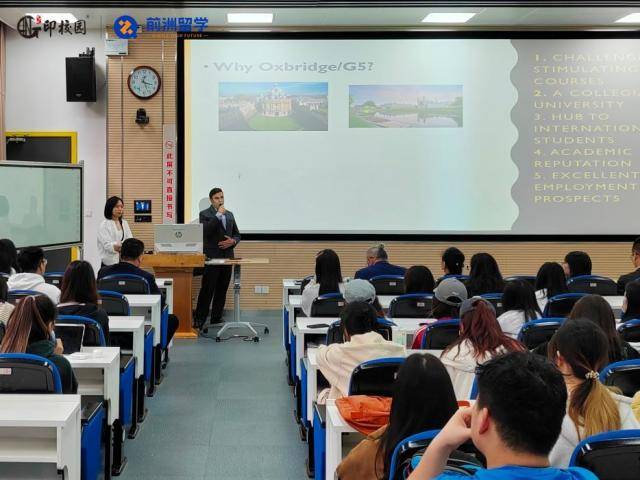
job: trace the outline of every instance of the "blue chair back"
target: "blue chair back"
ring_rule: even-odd
[[[454,319],[448,320],[439,321],[427,326],[422,339],[421,348],[424,349],[442,350],[455,341],[459,337],[460,321],[459,319]]]
[[[545,307],[543,314],[544,317],[565,317],[569,314],[576,302],[586,295],[585,293],[565,293],[563,294],[555,295],[549,299]]]
[[[404,294],[399,296],[392,300],[389,306],[388,312],[389,318],[428,318],[431,312],[433,295],[432,293],[413,293],[411,294]]]
[[[574,293],[595,294],[606,296],[613,296],[618,294],[617,285],[615,281],[607,277],[592,275],[581,275],[572,277],[567,280],[567,286],[570,292]]]
[[[617,329],[622,339],[627,342],[640,342],[640,319],[633,319],[622,322]]]
[[[98,292],[100,299],[100,306],[108,315],[119,316],[126,316],[130,315],[130,307],[127,299],[122,293],[113,291],[103,290],[99,290]]]
[[[95,320],[87,317],[75,315],[59,315],[56,320],[56,324],[75,324],[84,325],[85,329],[85,332],[83,340],[83,346],[106,346],[106,342],[103,330],[100,324]]]
[[[57,368],[53,362],[41,356],[23,353],[5,353],[0,355],[0,369],[4,372],[0,377],[0,393],[5,394],[33,394],[62,393],[62,385],[60,376]]]
[[[502,303],[502,298],[503,294],[498,292],[494,293],[490,293],[482,294],[481,297],[486,300],[492,304],[496,312],[496,316],[500,316],[504,311]]]
[[[7,301],[15,306],[17,306],[21,300],[29,296],[35,296],[44,295],[40,292],[31,290],[9,290],[8,292]]]
[[[537,276],[531,275],[513,275],[504,278],[504,282],[517,281],[517,280],[522,281],[529,283],[531,287],[535,289],[536,277]]]
[[[327,331],[326,342],[327,346],[334,343],[344,343],[344,337],[340,320],[337,320],[330,325]],[[392,340],[392,328],[396,324],[384,318],[377,318],[378,326],[375,331],[385,338],[387,340]]]
[[[475,400],[477,399],[478,391],[478,385],[477,376],[475,376],[474,379],[471,390],[470,395],[470,400]]]
[[[634,359],[611,363],[600,372],[600,381],[605,385],[617,387],[625,396],[632,397],[640,390],[640,359]]]
[[[106,276],[98,280],[98,289],[118,292],[124,294],[150,294],[150,287],[146,279],[138,275],[130,274],[115,274]]]
[[[392,397],[393,393],[393,385],[397,376],[398,370],[404,361],[405,357],[390,357],[377,359],[365,362],[355,367],[351,376],[349,388],[349,395],[363,395]]]
[[[56,286],[57,288],[61,288],[61,285],[64,274],[64,272],[46,272],[43,276],[45,280],[46,283]]]
[[[312,303],[311,312],[311,317],[339,317],[341,311],[345,304],[344,298],[341,293],[337,292],[335,293],[331,293],[318,296]]]
[[[380,275],[371,278],[369,281],[374,287],[377,295],[400,295],[404,294],[405,289],[403,276],[395,275]]]
[[[621,430],[602,433],[588,437],[579,443],[575,449],[570,460],[570,467],[576,466],[588,469],[601,480],[637,480],[640,476],[640,429]]]
[[[554,334],[564,322],[566,318],[560,317],[554,317],[552,318],[543,318],[529,321],[523,325],[518,335],[518,340],[525,345],[527,349],[532,350],[544,343],[549,341]]]
[[[390,464],[389,480],[399,480],[406,478],[405,475],[411,468],[411,461],[413,456],[424,451],[441,430],[435,429],[422,432],[412,435],[400,441],[395,447],[392,456]],[[476,469],[483,468],[486,463],[484,457],[470,441],[461,445],[451,454],[447,460],[447,466],[445,471],[454,471],[462,476],[471,476]]]

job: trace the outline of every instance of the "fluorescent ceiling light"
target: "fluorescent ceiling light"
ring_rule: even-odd
[[[640,13],[632,13],[615,21],[615,23],[640,23]]]
[[[260,23],[265,24],[273,22],[273,13],[227,13],[227,23]]]
[[[447,24],[460,23],[465,23],[471,19],[477,13],[430,13],[422,19],[422,23],[443,23]]]
[[[33,17],[36,23],[43,23],[47,21],[54,21],[60,23],[68,20],[70,24],[71,23],[76,23],[77,19],[73,14],[69,13],[52,13],[27,13],[24,15]],[[40,18],[40,22],[38,22],[38,18]]]

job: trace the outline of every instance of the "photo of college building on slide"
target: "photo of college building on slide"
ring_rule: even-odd
[[[219,131],[328,131],[328,83],[293,82],[265,82],[257,83],[235,82],[220,82],[219,87]]]
[[[462,85],[349,85],[349,128],[437,128],[448,127],[457,128],[463,126],[463,102]]]

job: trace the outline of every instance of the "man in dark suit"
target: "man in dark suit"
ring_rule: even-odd
[[[640,279],[640,236],[634,240],[631,252],[631,260],[636,270],[630,273],[621,276],[617,282],[619,295],[624,295],[625,291],[626,284],[632,281]]]
[[[395,265],[389,263],[388,255],[383,244],[379,244],[372,247],[367,250],[367,267],[358,270],[355,274],[355,279],[360,279],[369,280],[374,277],[382,275],[391,275],[404,276],[406,269],[403,267]]]
[[[208,195],[212,206],[200,212],[198,221],[203,224],[204,254],[209,258],[234,258],[234,247],[240,242],[240,234],[233,214],[224,208],[224,194],[221,188],[213,188]],[[211,305],[211,324],[222,323],[222,316],[232,270],[232,266],[206,265],[204,269],[202,283],[198,298],[195,317],[198,325],[204,330]]]

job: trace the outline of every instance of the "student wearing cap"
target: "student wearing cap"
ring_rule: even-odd
[[[404,276],[406,269],[403,267],[391,264],[389,261],[388,255],[383,244],[379,244],[368,249],[366,253],[367,267],[358,270],[355,274],[355,279],[360,279],[369,280],[374,277],[382,275],[391,275]]]
[[[460,330],[459,337],[442,352],[441,359],[451,377],[458,400],[469,398],[475,375],[476,367],[497,355],[509,352],[526,350],[522,344],[504,334],[496,318],[496,314],[493,305],[480,297],[473,297],[462,302],[460,309]]]
[[[435,289],[432,301],[432,306],[431,317],[440,320],[450,320],[458,317],[458,309],[460,305],[468,296],[464,284],[455,278],[451,277],[443,279]],[[418,330],[414,336],[412,345],[412,349],[420,349],[422,341],[426,328],[426,326]]]
[[[354,279],[344,284],[344,291],[343,296],[346,303],[363,302],[370,304],[374,307],[379,318],[384,317],[384,313],[382,307],[377,298],[374,286],[366,280],[358,279]]]

